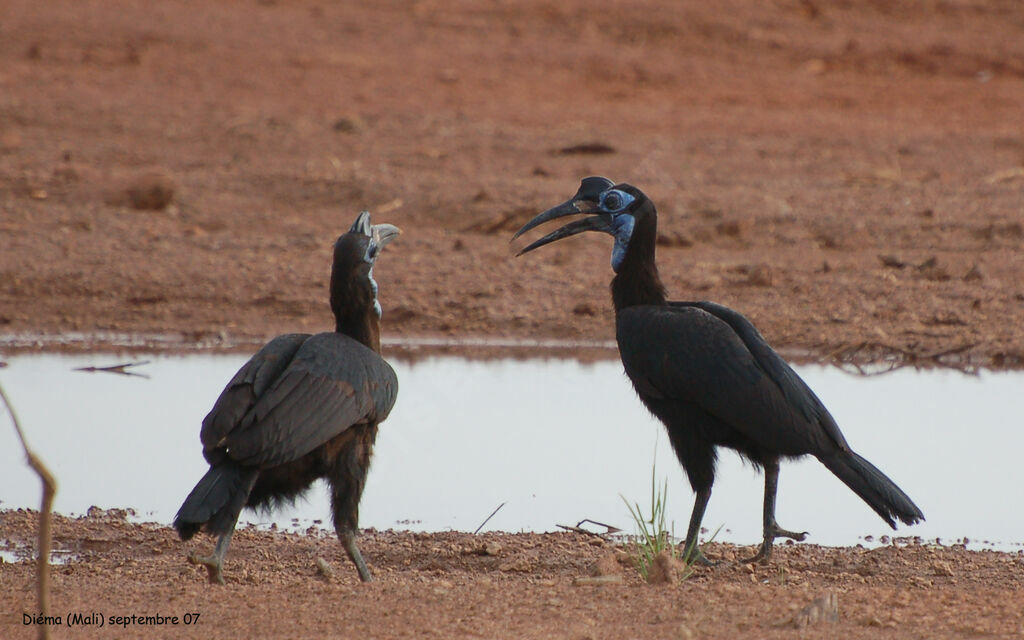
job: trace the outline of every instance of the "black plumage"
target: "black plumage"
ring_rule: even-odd
[[[573,198],[535,217],[515,234],[519,235],[544,222],[572,214],[593,214],[569,223],[522,249],[520,255],[548,243],[586,231],[599,231],[614,236],[612,295],[616,316],[616,336],[624,368],[643,404],[666,425],[672,446],[696,494],[684,548],[686,554],[695,553],[700,526],[715,477],[717,446],[733,449],[765,471],[762,545],[752,560],[769,558],[776,536],[802,540],[807,534],[783,530],[774,520],[779,460],[813,454],[893,528],[898,520],[910,525],[924,519],[922,512],[889,478],[850,448],[832,416],[805,382],[767,343],[752,323],[738,312],[713,302],[669,302],[655,262],[657,216],[654,204],[639,189],[627,184],[616,185],[606,178],[587,177]]]
[[[219,537],[214,554],[207,557],[190,556],[190,561],[207,565],[211,581],[223,582],[223,560],[242,507],[271,509],[302,494],[316,479],[325,478],[330,486],[333,518],[337,534],[364,581],[372,579],[355,542],[359,504],[379,423],[387,417],[396,399],[398,384],[394,371],[380,355],[380,310],[372,269],[380,250],[400,232],[392,225],[370,225],[370,215],[364,212],[335,245],[330,290],[331,305],[336,321],[335,331],[313,335],[296,333],[276,337],[257,352],[232,378],[202,423],[200,438],[210,468],[185,500],[173,522],[181,537],[187,540],[202,528]]]

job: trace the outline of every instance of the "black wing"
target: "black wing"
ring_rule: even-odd
[[[310,338],[311,334],[296,333],[278,336],[265,345],[242,366],[227,385],[202,423],[200,437],[204,450],[204,457],[212,464],[224,457],[227,436],[235,430],[252,407],[288,366],[301,346]]]
[[[268,384],[263,384],[258,394],[256,384],[252,385],[251,397],[244,408],[239,405],[220,407],[220,401],[204,422],[203,433],[219,431],[211,425],[241,415],[232,428],[218,440],[219,445],[226,448],[228,456],[241,464],[266,467],[282,464],[297,459],[356,424],[382,421],[386,418],[394,404],[397,393],[397,378],[393,370],[377,353],[353,339],[338,333],[321,333],[305,339],[295,351],[290,360]],[[238,377],[252,364],[252,360],[239,373]]]
[[[726,307],[708,302],[679,302],[664,306],[638,306],[622,310],[617,317],[617,334],[622,360],[639,393],[693,404],[722,421],[754,443],[784,455],[819,453],[848,449],[848,445],[831,415],[807,385],[767,343],[752,324],[740,314]]]

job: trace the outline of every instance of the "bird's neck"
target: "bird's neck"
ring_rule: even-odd
[[[624,257],[616,272],[611,284],[611,289],[614,306],[617,311],[633,306],[665,304],[667,298],[665,288],[660,279],[655,259],[656,233],[655,217],[651,215],[645,220],[645,224],[638,225],[634,230]]]
[[[611,289],[614,308],[618,311],[632,306],[643,305],[661,305],[666,303],[667,298],[665,289],[659,277],[656,266],[652,264],[648,267],[633,273],[628,273],[621,270],[612,280]]]
[[[374,289],[355,281],[357,278],[347,277],[337,273],[332,273],[330,303],[336,322],[335,331],[353,338],[379,353],[380,349],[380,317]]]
[[[346,335],[354,339],[379,353],[381,349],[380,334],[380,322],[371,309],[368,313],[364,313],[360,315],[349,314],[341,317],[336,316],[336,332]]]

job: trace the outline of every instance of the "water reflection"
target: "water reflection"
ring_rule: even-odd
[[[643,504],[650,494],[651,465],[656,455],[657,475],[669,479],[669,515],[681,533],[688,518],[693,496],[660,425],[643,410],[616,360],[582,364],[574,360],[474,360],[446,357],[394,363],[401,385],[397,406],[382,427],[361,510],[361,527],[473,531],[500,503],[505,503],[483,530],[546,531],[587,518],[633,530],[620,494]],[[206,469],[198,441],[199,423],[245,356],[207,355],[131,357],[152,362],[131,370],[148,378],[71,371],[80,367],[104,367],[127,361],[121,357],[44,355],[8,357],[0,379],[15,406],[30,443],[58,477],[57,512],[84,513],[89,506],[134,507],[143,519],[168,523],[188,490]],[[1019,548],[1024,539],[1024,512],[1007,507],[1007,497],[1024,485],[1024,472],[1016,459],[1024,448],[1022,375],[1002,373],[967,376],[947,371],[899,371],[877,378],[859,378],[828,368],[802,366],[799,370],[837,418],[852,446],[893,478],[924,510],[928,522],[898,532],[951,542],[967,536],[975,547]],[[850,544],[892,533],[865,504],[813,459],[782,466],[777,516],[783,526],[811,532],[811,543]],[[753,544],[760,537],[761,476],[724,451],[714,494],[704,524],[713,530],[722,524],[718,539]],[[0,508],[39,507],[39,481],[23,463],[19,445],[5,415],[0,422]],[[328,500],[319,484],[292,510],[275,514],[273,520],[286,527],[296,517],[304,527],[314,520],[330,523]],[[267,523],[272,519],[245,511],[243,521]]]

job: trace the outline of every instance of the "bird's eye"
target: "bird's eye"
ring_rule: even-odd
[[[634,199],[633,197],[623,191],[617,189],[613,189],[601,195],[601,208],[610,213],[617,213],[630,206]]]
[[[624,203],[622,195],[616,191],[610,191],[603,196],[602,207],[609,212],[615,212],[621,209]]]

